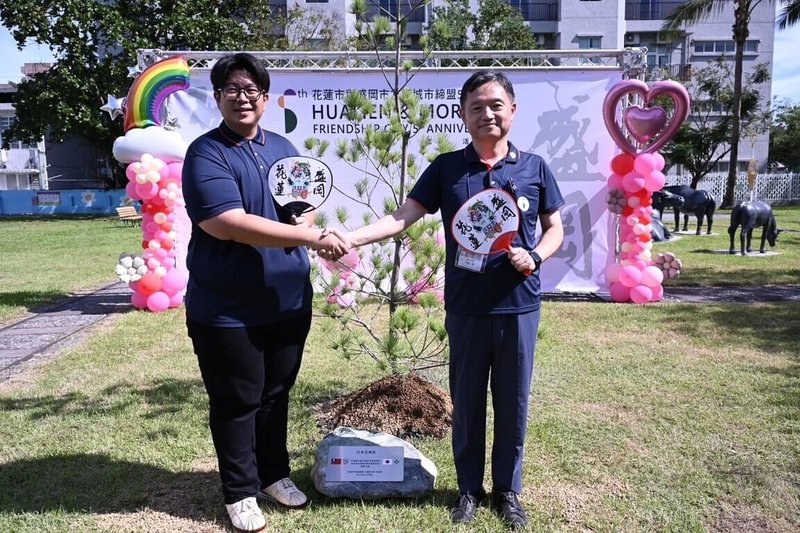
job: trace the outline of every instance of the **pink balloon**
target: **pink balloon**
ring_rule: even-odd
[[[170,170],[168,166],[166,164],[160,168],[159,171],[160,176],[162,180],[168,178],[170,174]]]
[[[340,260],[345,266],[352,270],[354,270],[360,264],[361,259],[358,253],[355,249],[351,249],[348,253],[341,257]]]
[[[640,174],[645,177],[649,175],[655,168],[657,160],[653,154],[645,153],[637,155],[634,161],[634,169]]]
[[[182,169],[183,163],[179,162],[168,163],[169,173],[169,178],[174,180],[177,182],[181,182],[182,176]]]
[[[126,176],[129,181],[135,181],[136,177],[136,172],[133,162],[126,167]]]
[[[183,290],[186,286],[188,279],[184,273],[176,269],[170,269],[162,279],[162,291],[171,296]]]
[[[657,170],[654,170],[645,176],[645,188],[651,193],[655,191],[659,190],[664,187],[666,179],[663,173]]]
[[[665,95],[672,99],[674,104],[674,110],[670,121],[643,151],[647,153],[656,152],[668,142],[678,130],[688,115],[690,100],[688,93],[682,84],[669,80],[658,82],[649,87],[645,82],[633,79],[617,82],[606,95],[603,105],[603,117],[607,130],[617,145],[625,152],[635,156],[637,149],[630,143],[617,120],[618,115],[617,108],[621,101],[631,94],[639,95],[645,103],[646,108],[638,108],[646,113],[652,113],[651,109],[662,109],[657,106],[650,108],[650,104],[660,95]],[[639,135],[646,132],[638,131]],[[633,128],[639,130],[637,126]]]
[[[641,283],[648,287],[653,288],[661,284],[663,280],[663,273],[661,269],[652,265],[645,268],[642,272],[642,276]]]
[[[643,176],[635,171],[633,171],[625,175],[622,179],[622,184],[623,188],[626,192],[633,193],[637,192],[643,188],[645,183],[645,180]]]
[[[622,303],[626,302],[630,300],[630,289],[620,283],[612,283],[610,287],[610,293],[611,299],[615,302]]]
[[[622,266],[617,263],[612,263],[606,267],[606,277],[609,283],[616,283],[619,279],[619,274]]]
[[[632,105],[625,109],[623,113],[623,122],[633,138],[634,138],[640,143],[646,143],[657,136],[663,129],[667,122],[667,116],[665,111],[662,107],[658,106],[647,107],[643,108],[637,105]]]
[[[125,188],[127,196],[134,200],[141,200],[141,198],[136,190],[136,182],[128,182]]]
[[[612,172],[608,179],[607,184],[608,189],[622,189],[622,176]]]
[[[653,292],[651,288],[644,285],[636,285],[630,288],[630,298],[634,303],[639,304],[644,304],[650,302],[653,296]]]
[[[656,165],[655,170],[662,171],[664,168],[665,164],[665,160],[663,156],[658,152],[654,152],[653,154],[656,158]]]
[[[664,290],[662,285],[657,285],[654,287],[652,287],[653,295],[651,299],[652,302],[661,301],[663,298],[664,294]]]
[[[147,296],[139,291],[134,291],[131,298],[131,302],[134,307],[138,309],[147,309]]]
[[[623,285],[629,288],[639,284],[641,281],[642,274],[640,269],[635,266],[631,265],[627,265],[622,267],[619,274],[619,282]]]
[[[144,200],[148,200],[154,197],[158,194],[158,185],[154,183],[148,181],[143,184],[137,183],[135,184],[136,191],[139,197]]]
[[[184,296],[183,291],[181,291],[170,297],[169,302],[169,308],[175,308],[181,306],[183,302]]]
[[[147,298],[147,308],[154,312],[161,312],[166,310],[169,306],[170,300],[169,296],[165,293],[161,291],[157,291],[150,294]]]

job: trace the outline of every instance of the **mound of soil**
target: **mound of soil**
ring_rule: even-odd
[[[414,374],[404,375],[392,375],[377,381],[360,390],[322,404],[315,410],[319,425],[326,431],[331,431],[340,426],[346,426],[375,432],[380,431],[400,437],[423,436],[443,437],[451,427],[452,413],[452,404],[448,393],[435,385]]]

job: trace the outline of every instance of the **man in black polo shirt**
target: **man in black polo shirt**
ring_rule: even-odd
[[[540,282],[538,272],[540,264],[560,248],[564,233],[559,209],[565,203],[552,173],[540,156],[520,151],[507,140],[516,109],[512,84],[501,72],[478,71],[465,82],[461,94],[461,116],[473,140],[466,148],[438,156],[421,176],[405,203],[392,214],[342,237],[356,247],[378,241],[402,232],[424,215],[441,211],[446,241],[445,294],[446,324],[450,346],[450,390],[453,403],[452,446],[460,493],[450,512],[454,523],[471,522],[485,493],[483,486],[485,455],[486,391],[490,375],[495,420],[492,453],[492,503],[497,513],[511,527],[523,527],[528,520],[517,496],[522,490],[523,450],[527,425],[528,399],[533,369],[535,345],[540,313]],[[457,210],[473,195],[488,187],[500,187],[515,197],[523,220],[510,251],[490,256],[482,269],[467,259],[452,237],[452,221]],[[538,242],[535,237],[537,224],[541,222],[542,234]]]
[[[183,168],[183,190],[192,230],[187,259],[190,275],[185,302],[188,328],[209,398],[209,423],[218,459],[224,499],[231,522],[238,531],[262,531],[267,525],[255,497],[259,496],[288,508],[304,507],[308,498],[291,482],[287,440],[288,398],[300,367],[305,340],[310,327],[312,289],[309,278],[310,265],[305,246],[320,250],[327,257],[339,258],[347,249],[338,238],[311,227],[313,217],[300,222],[276,204],[269,192],[267,171],[278,158],[299,155],[290,141],[258,126],[267,104],[270,79],[265,67],[251,54],[239,53],[219,58],[210,74],[215,99],[224,121],[216,128],[195,140],[189,147]]]

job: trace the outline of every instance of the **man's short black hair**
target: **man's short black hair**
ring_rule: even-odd
[[[217,60],[211,70],[210,77],[214,90],[221,90],[232,72],[240,70],[244,70],[250,74],[258,88],[264,91],[269,91],[270,83],[270,76],[264,65],[256,57],[251,54],[244,52],[226,55]]]
[[[515,99],[515,95],[512,83],[508,79],[502,72],[494,71],[480,70],[471,75],[464,84],[461,91],[460,99],[460,103],[463,108],[468,94],[476,90],[480,87],[488,83],[494,82],[501,86],[510,97],[512,103]]]

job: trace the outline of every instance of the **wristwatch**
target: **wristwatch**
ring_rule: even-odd
[[[532,271],[532,272],[536,272],[540,267],[543,260],[539,254],[533,250],[531,250],[528,252],[532,259],[533,259],[535,266]]]

